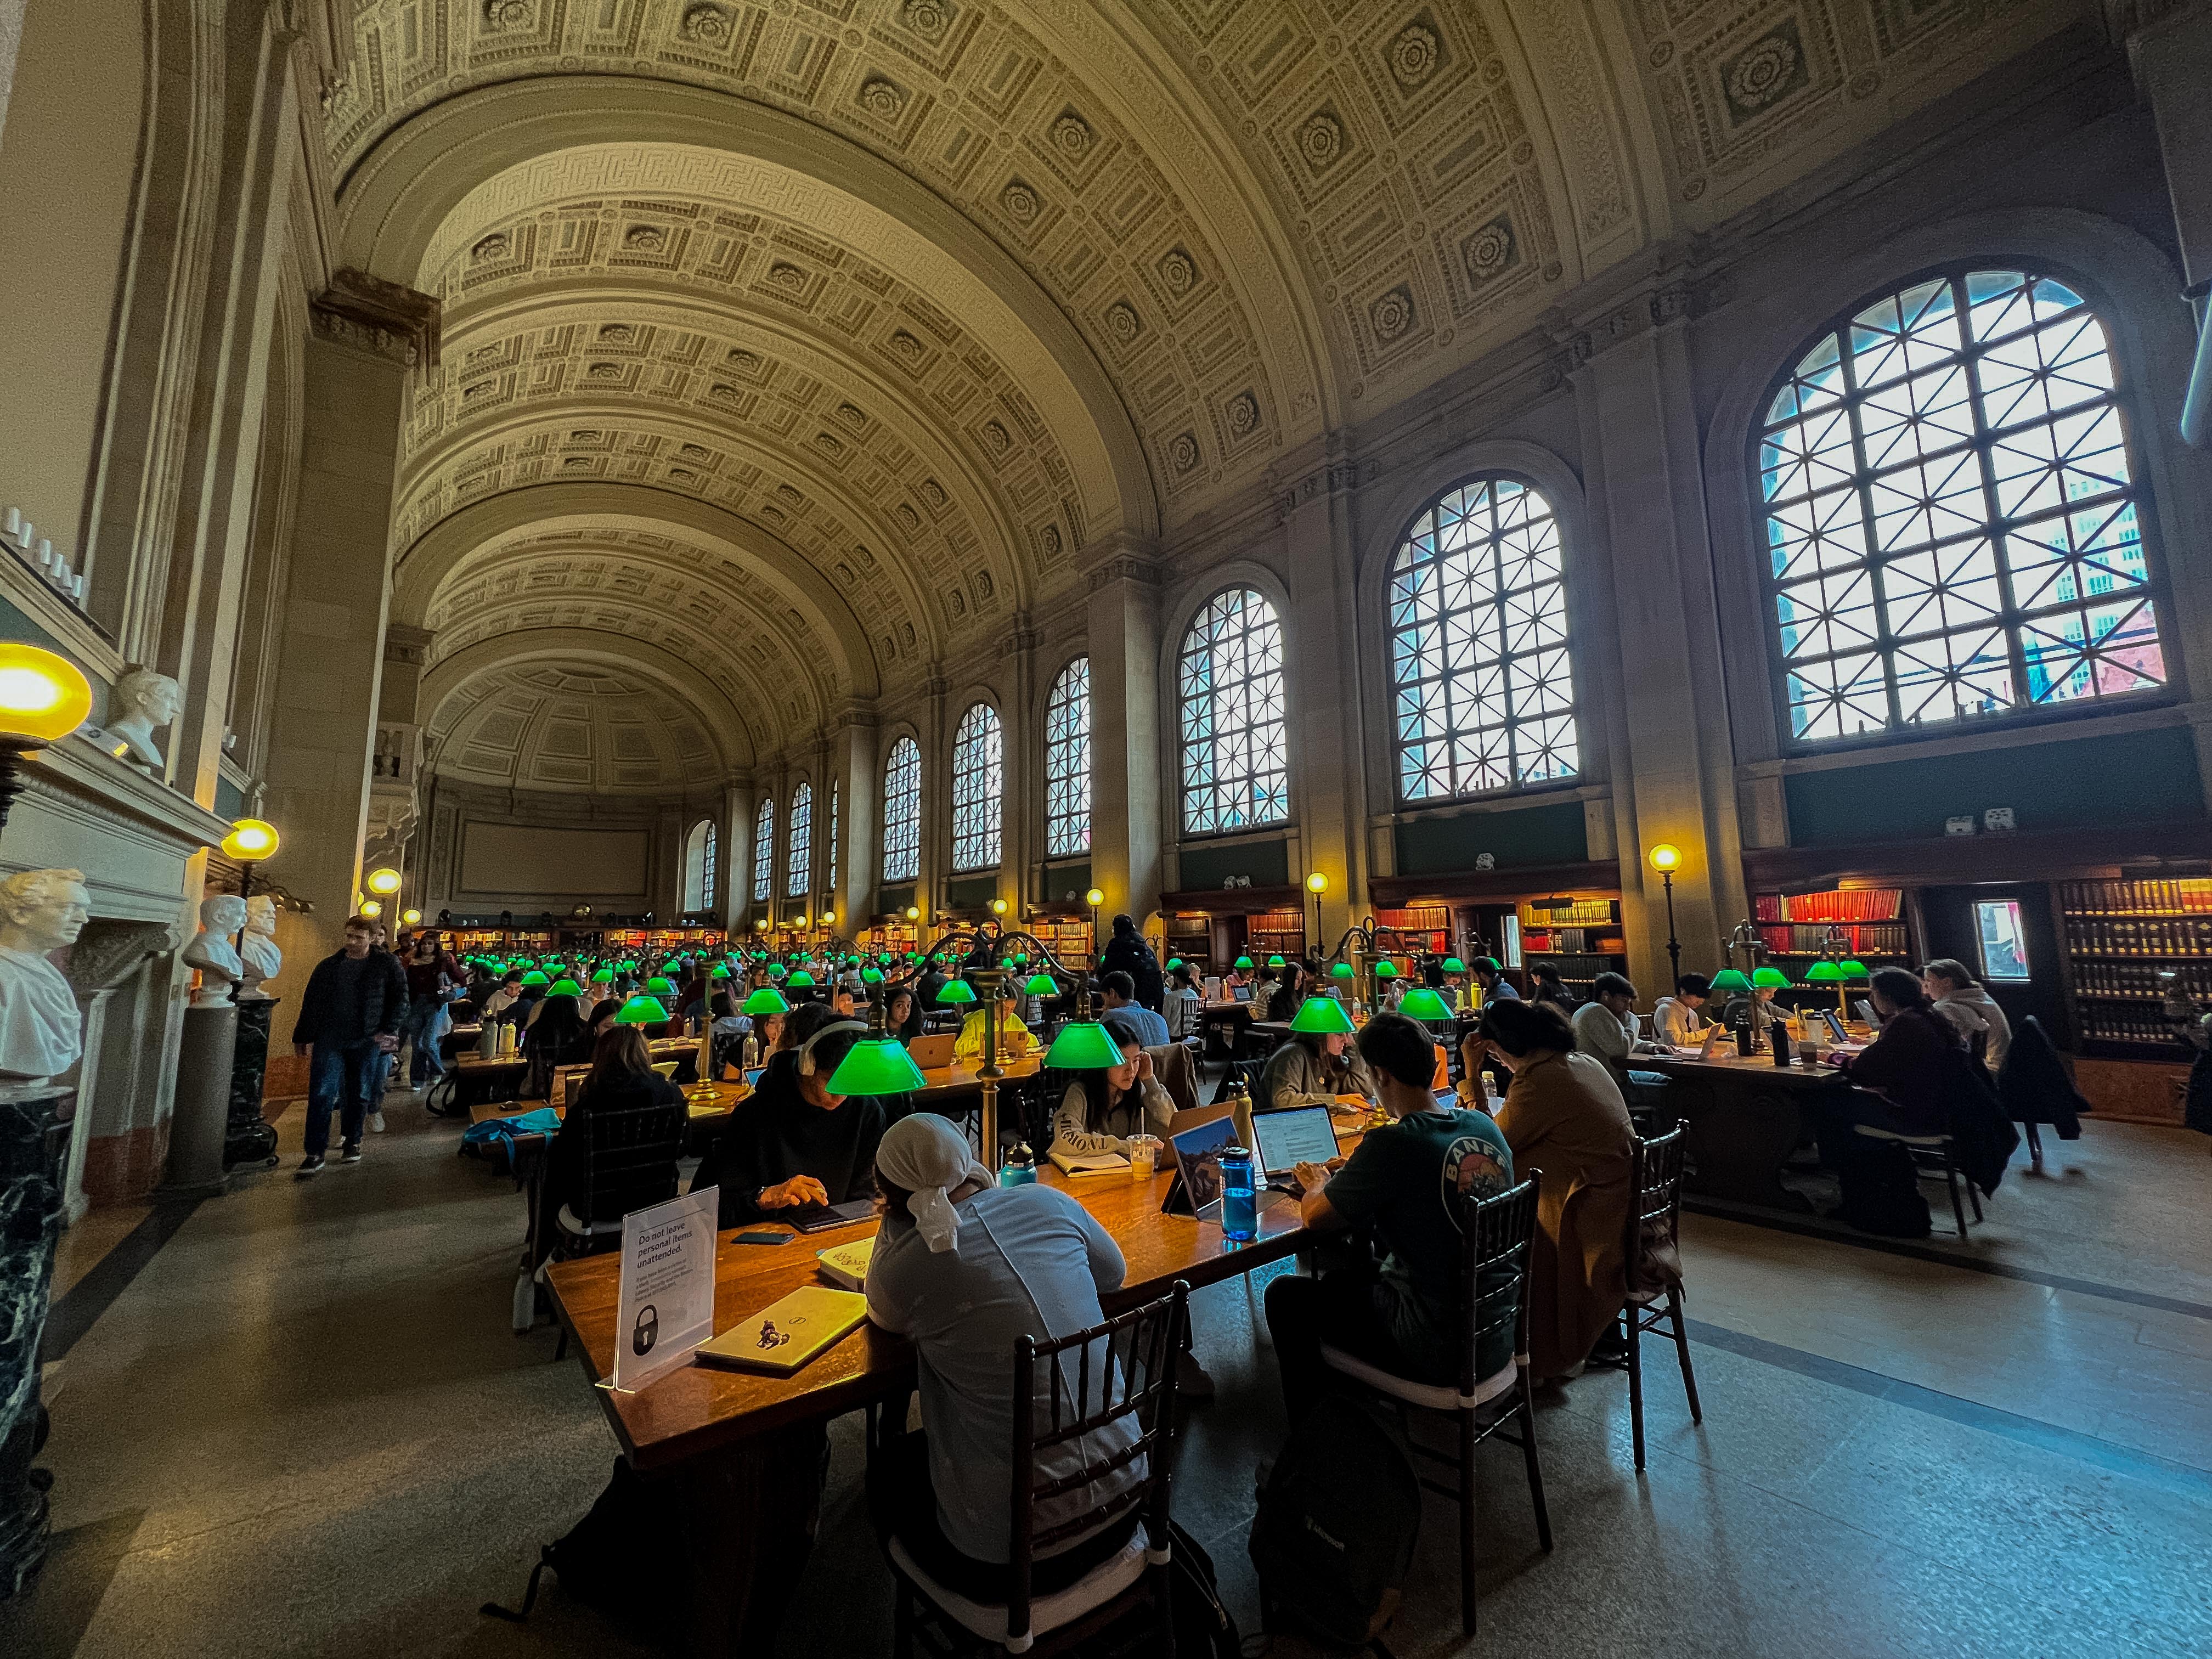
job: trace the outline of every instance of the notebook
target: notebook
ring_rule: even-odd
[[[1131,1167],[1129,1158],[1122,1153],[1073,1154],[1055,1149],[1048,1152],[1048,1156],[1052,1164],[1065,1174],[1071,1176],[1101,1174],[1117,1172],[1127,1174]]]
[[[1266,1176],[1291,1175],[1299,1161],[1324,1164],[1340,1154],[1329,1110],[1322,1107],[1300,1107],[1280,1110],[1254,1113],[1251,1121],[1255,1155]]]
[[[917,1067],[925,1071],[946,1068],[953,1064],[957,1032],[918,1036],[911,1040],[908,1046],[909,1056]]]
[[[804,1285],[701,1346],[696,1355],[705,1363],[788,1376],[866,1322],[866,1298],[854,1291]]]
[[[871,1261],[875,1240],[872,1237],[817,1251],[818,1271],[834,1284],[854,1291],[864,1291],[866,1271]]]

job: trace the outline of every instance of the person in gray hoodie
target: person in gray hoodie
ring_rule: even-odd
[[[1947,957],[1929,962],[1920,972],[1923,988],[1935,1004],[1935,1012],[1959,1032],[1961,1041],[1971,1048],[1975,1032],[1987,1033],[1984,1061],[1992,1074],[2000,1070],[2011,1044],[2012,1030],[2002,1010],[1963,963]]]

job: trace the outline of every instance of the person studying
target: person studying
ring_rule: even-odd
[[[874,1192],[873,1163],[886,1121],[884,1099],[832,1095],[825,1085],[866,1026],[842,1018],[826,1004],[803,1005],[787,1018],[793,1047],[777,1052],[764,1068],[754,1093],[734,1111],[729,1124],[702,1158],[690,1190],[720,1188],[718,1225],[725,1230],[765,1218],[798,1223],[820,1208],[870,1200]]]

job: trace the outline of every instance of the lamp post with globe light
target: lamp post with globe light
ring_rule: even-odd
[[[1680,979],[1680,945],[1677,938],[1672,892],[1674,872],[1680,866],[1681,859],[1680,849],[1671,843],[1661,842],[1650,848],[1647,856],[1650,866],[1661,875],[1664,891],[1668,934],[1667,945],[1670,961],[1670,977],[1668,992],[1670,995]]]

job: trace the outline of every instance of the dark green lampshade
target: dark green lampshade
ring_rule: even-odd
[[[1178,957],[1170,958],[1166,964],[1166,971],[1172,972],[1184,966],[1183,959]]]
[[[526,987],[544,987],[549,985],[550,981],[548,975],[542,971],[534,969],[525,974],[521,983]]]
[[[1754,987],[1763,988],[1785,988],[1790,982],[1788,975],[1781,970],[1771,966],[1761,966],[1756,969],[1752,976],[1752,982]]]
[[[769,977],[780,981],[787,978],[788,971],[781,963],[771,963],[765,970]]]
[[[1710,985],[1715,992],[1747,993],[1752,988],[1750,980],[1741,971],[1731,968],[1723,969],[1713,975]]]
[[[1352,1033],[1355,1029],[1344,1004],[1334,996],[1310,996],[1301,1005],[1291,1024],[1292,1032],[1308,1034]]]
[[[726,981],[731,977],[729,969],[726,964],[717,963],[708,975],[711,981]]]
[[[1836,962],[1824,959],[1811,963],[1806,976],[1808,982],[1831,984],[1841,981],[1844,976],[1843,969]]]
[[[618,1024],[663,1024],[672,1018],[664,1006],[654,996],[641,994],[631,998],[618,1012],[616,1017]]]
[[[1278,968],[1286,965],[1285,957],[1279,954],[1273,954],[1268,957],[1267,965],[1270,967]]]
[[[1452,1018],[1452,1011],[1443,997],[1435,990],[1424,987],[1408,992],[1401,1003],[1400,1012],[1407,1017],[1420,1021],[1443,1021]]]
[[[1119,1044],[1103,1025],[1095,1021],[1071,1022],[1063,1027],[1045,1056],[1044,1064],[1048,1067],[1069,1070],[1101,1069],[1121,1065],[1123,1057]]]
[[[1850,982],[1865,982],[1870,980],[1870,971],[1863,963],[1856,959],[1847,959],[1838,965],[1844,978]]]
[[[826,1085],[828,1094],[847,1097],[890,1096],[916,1091],[925,1088],[927,1081],[902,1044],[887,1036],[866,1038],[854,1044],[830,1077]]]
[[[741,1006],[740,1012],[750,1017],[757,1017],[784,1014],[789,1012],[790,1005],[782,994],[773,988],[764,987],[751,993]]]
[[[1253,959],[1248,955],[1241,955],[1234,961],[1233,967],[1239,971],[1249,971],[1255,966]]]
[[[1349,980],[1354,978],[1354,969],[1349,962],[1337,962],[1331,966],[1329,972],[1332,978],[1338,980]]]
[[[592,984],[605,984],[611,983],[616,976],[614,970],[607,967],[601,967],[594,971],[590,978]]]
[[[813,987],[816,982],[811,973],[802,969],[790,972],[786,984],[791,988],[796,989]]]
[[[1388,958],[1381,958],[1376,961],[1374,967],[1374,975],[1378,979],[1385,980],[1398,977],[1400,974],[1394,963]]]
[[[655,996],[673,995],[676,987],[665,976],[656,975],[647,981],[644,988],[647,994]]]
[[[972,1004],[977,1000],[975,991],[965,981],[955,978],[948,980],[939,991],[936,1000],[940,1004],[959,1006]]]
[[[1058,995],[1059,987],[1048,974],[1039,972],[1028,979],[1024,987],[1026,994],[1042,997]]]
[[[567,996],[574,997],[581,994],[581,988],[573,978],[563,977],[551,985],[547,994],[550,996]]]
[[[870,966],[861,969],[860,976],[864,983],[872,985],[883,982],[884,975],[880,969],[873,966]]]
[[[1466,972],[1464,962],[1456,957],[1447,957],[1443,964],[1443,971],[1453,974]]]

